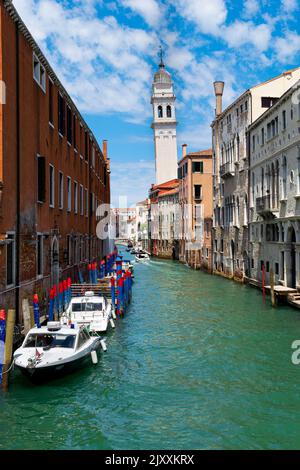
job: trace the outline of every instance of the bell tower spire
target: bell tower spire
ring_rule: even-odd
[[[172,79],[165,67],[162,48],[161,45],[159,53],[160,57],[159,69],[155,74],[152,89],[152,96],[151,103],[153,107],[153,120],[152,127],[154,135],[155,160],[156,176],[156,184],[160,184],[171,180],[177,178],[177,137],[176,130],[177,126],[175,106],[176,97],[174,93]]]

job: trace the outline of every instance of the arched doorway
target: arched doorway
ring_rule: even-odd
[[[287,280],[287,286],[292,288],[296,288],[296,234],[295,230],[293,226],[290,226],[287,233],[287,240],[290,256],[287,256],[286,264]]]
[[[51,285],[58,285],[59,281],[59,242],[56,236],[55,236],[52,241],[51,250]]]

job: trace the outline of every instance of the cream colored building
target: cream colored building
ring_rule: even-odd
[[[264,263],[266,275],[266,283],[270,283],[270,271],[273,270],[276,284],[299,289],[300,285],[300,82],[285,93],[275,104],[253,123],[249,130],[250,184],[250,224],[249,228],[250,244],[250,278],[262,281],[262,267]]]
[[[213,142],[213,172],[214,176],[213,203],[214,208],[213,229],[213,271],[227,276],[243,279],[245,275],[249,275],[250,261],[248,250],[248,212],[249,208],[248,193],[249,188],[246,133],[249,126],[268,109],[276,104],[279,98],[300,79],[300,67],[284,73],[273,79],[253,87],[249,89],[222,112],[222,106],[223,82],[215,82],[216,106],[216,117],[212,124]]]

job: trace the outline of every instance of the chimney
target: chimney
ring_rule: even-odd
[[[221,81],[217,81],[215,82],[214,83],[214,87],[216,99],[216,116],[219,116],[222,112],[222,99],[224,88],[225,83]]]
[[[106,161],[108,160],[107,151],[107,140],[103,140],[103,152],[104,160]]]
[[[186,157],[187,153],[187,144],[183,144],[182,147],[182,156],[183,158]]]

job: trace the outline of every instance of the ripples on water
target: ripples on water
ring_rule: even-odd
[[[179,449],[300,448],[299,426],[300,414],[300,368],[291,364],[291,344],[294,339],[300,339],[300,317],[298,312],[286,307],[272,310],[268,299],[265,306],[258,291],[217,277],[194,271],[179,264],[168,261],[153,261],[137,265],[133,301],[126,318],[118,322],[116,330],[109,334],[107,352],[96,367],[92,366],[67,377],[39,387],[32,386],[16,371],[8,394],[0,397],[0,448],[27,449]]]

